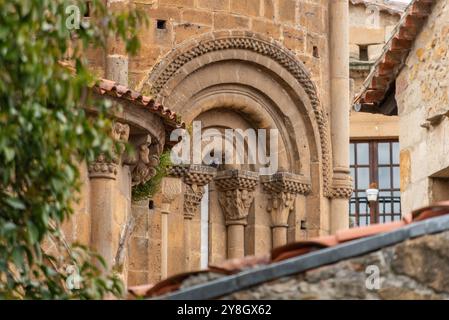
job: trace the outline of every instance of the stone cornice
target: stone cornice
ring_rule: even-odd
[[[239,170],[220,171],[215,178],[215,183],[219,190],[223,191],[240,189],[238,190],[246,190],[253,191],[256,187],[259,181],[259,174],[255,172]]]
[[[280,172],[270,176],[261,176],[261,182],[265,191],[269,193],[278,193],[285,192],[295,194],[302,194],[307,195],[311,190],[311,184],[309,180],[302,176],[286,172]]]

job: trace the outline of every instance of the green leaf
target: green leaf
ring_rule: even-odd
[[[13,208],[18,210],[22,210],[26,209],[25,205],[20,199],[16,198],[6,198],[5,201],[9,206]]]

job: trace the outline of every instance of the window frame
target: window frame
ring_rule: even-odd
[[[394,172],[395,168],[399,168],[399,159],[395,162],[395,157],[393,153],[395,143],[399,143],[398,139],[351,139],[350,144],[354,146],[354,163],[351,158],[350,167],[354,177],[354,192],[350,201],[350,219],[354,221],[354,226],[365,225],[376,223],[382,223],[396,221],[400,219],[402,215],[401,212],[400,181],[398,181],[399,185],[395,189],[395,177]],[[373,182],[377,183],[379,190],[379,200],[372,211],[366,197],[359,197],[359,194],[366,191],[358,188],[358,183],[359,179],[358,174],[359,168],[368,168],[369,172],[369,185]],[[389,163],[385,164],[379,164],[379,145],[383,143],[388,143],[389,147]],[[379,181],[380,168],[389,168],[390,180],[390,184],[389,188],[380,188]],[[368,144],[368,164],[359,164],[358,158],[359,158],[357,144]],[[362,205],[366,206],[364,212],[362,212]],[[360,223],[362,219],[366,219],[364,223]],[[355,207],[354,214],[352,208],[353,204]],[[398,210],[395,210],[396,204],[398,204]],[[388,196],[381,195],[389,192]],[[386,210],[389,205],[391,210]],[[390,199],[389,203],[386,199]]]

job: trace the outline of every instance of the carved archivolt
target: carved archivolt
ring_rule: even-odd
[[[151,86],[150,93],[157,98],[171,78],[186,64],[194,59],[211,52],[233,49],[242,50],[249,50],[268,57],[274,60],[289,72],[299,83],[305,91],[311,104],[316,120],[319,132],[322,156],[323,182],[324,191],[327,196],[331,196],[331,179],[332,171],[330,154],[331,150],[329,139],[328,124],[327,114],[322,108],[317,92],[316,88],[304,66],[294,55],[274,42],[269,40],[262,39],[262,36],[247,32],[230,32],[229,34],[218,36],[217,34],[205,36],[204,38],[195,41],[185,47],[177,50],[171,54],[158,65],[150,77],[147,84]]]

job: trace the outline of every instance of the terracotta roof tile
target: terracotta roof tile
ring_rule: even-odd
[[[113,81],[105,79],[101,79],[98,84],[93,87],[94,92],[100,95],[105,96],[121,99],[125,100],[137,106],[143,107],[153,113],[157,114],[163,119],[166,126],[173,128],[185,127],[185,124],[179,120],[177,114],[169,109],[159,104],[156,104],[155,100],[150,97],[144,96],[138,92],[131,89],[125,86],[118,84]]]
[[[361,92],[356,95],[353,103],[365,107],[364,109],[374,113],[380,113],[379,107],[384,101],[391,90],[394,86],[395,79],[404,65],[414,41],[420,32],[424,23],[431,12],[435,0],[413,0],[402,17],[392,36],[385,46],[383,52],[374,65],[363,85]]]
[[[217,265],[211,265],[207,270],[185,273],[173,276],[155,285],[133,287],[129,288],[129,292],[134,296],[153,297],[159,296],[176,291],[180,288],[184,280],[192,276],[212,272],[227,275],[238,273],[246,269],[253,268],[260,265],[270,264],[300,256],[322,249],[332,247],[355,240],[393,231],[410,224],[443,215],[449,215],[449,201],[438,203],[434,205],[417,210],[403,217],[402,220],[385,224],[377,224],[364,227],[350,229],[341,231],[333,235],[315,238],[306,241],[302,241],[285,245],[281,247],[273,249],[269,256],[253,257],[246,257],[242,259],[229,260]]]

